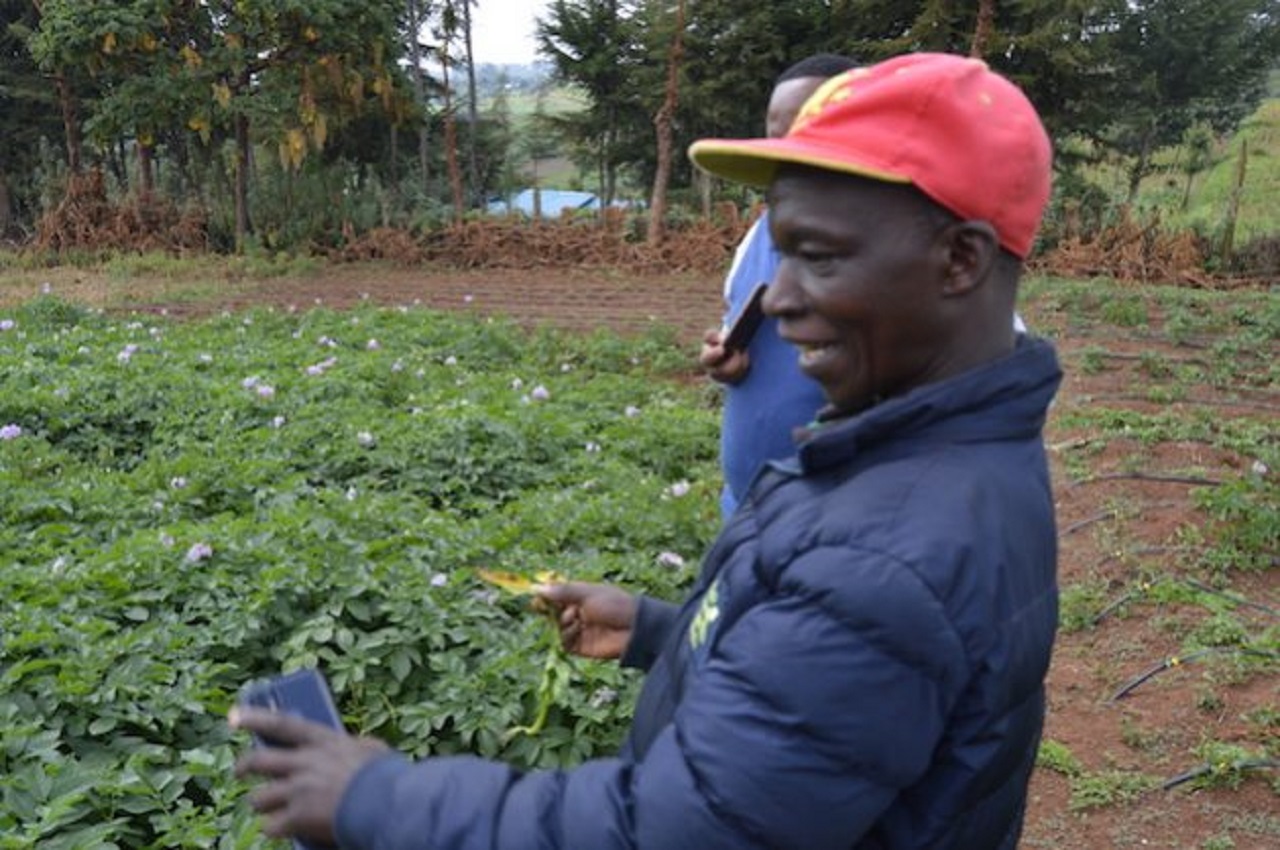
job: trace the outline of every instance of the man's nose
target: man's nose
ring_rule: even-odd
[[[762,310],[767,315],[775,317],[793,313],[798,309],[800,293],[795,279],[794,262],[784,256],[779,263],[772,280],[766,291],[762,301]]]

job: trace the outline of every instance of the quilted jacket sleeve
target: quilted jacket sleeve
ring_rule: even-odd
[[[620,662],[622,666],[636,668],[647,671],[653,664],[670,634],[678,615],[679,606],[642,595],[637,598],[638,605],[631,638]]]
[[[802,579],[806,572],[827,573],[848,563],[848,552],[807,554],[787,571],[802,578],[743,611],[707,642],[705,654],[691,662],[690,681],[673,719],[639,762],[599,759],[574,770],[521,773],[503,765],[470,758],[431,759],[415,765],[393,755],[370,764],[354,779],[336,822],[343,847],[373,850],[460,850],[474,848],[577,848],[581,850],[770,847],[846,850],[863,837],[899,791],[923,774],[939,739],[963,661],[958,641],[929,590],[910,580],[896,580],[857,596],[866,603],[835,610]]]

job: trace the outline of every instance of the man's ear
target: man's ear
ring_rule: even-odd
[[[988,222],[980,220],[968,220],[954,223],[941,236],[945,250],[945,281],[942,291],[945,297],[968,295],[989,278],[999,255],[1000,248],[996,232]]]

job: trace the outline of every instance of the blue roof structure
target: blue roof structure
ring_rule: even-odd
[[[599,199],[594,193],[579,191],[549,189],[541,189],[540,209],[542,218],[558,218],[564,210],[597,210],[601,207]],[[491,201],[487,206],[489,213],[503,214],[516,211],[531,218],[534,214],[534,189],[530,188],[521,191],[508,201],[502,200]]]

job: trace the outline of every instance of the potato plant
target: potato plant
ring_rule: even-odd
[[[687,354],[659,332],[636,340],[524,332],[512,325],[414,310],[247,312],[183,324],[155,316],[109,317],[43,297],[0,315],[0,822],[0,848],[247,848],[265,846],[230,768],[246,740],[229,732],[223,718],[239,687],[254,677],[313,663],[326,671],[351,731],[375,734],[416,755],[469,752],[535,767],[565,765],[614,751],[625,728],[636,678],[611,664],[557,661],[562,682],[538,735],[509,733],[534,718],[547,656],[549,622],[475,579],[478,567],[529,573],[549,568],[575,578],[617,581],[663,597],[678,598],[717,524],[717,414],[701,391],[669,378],[688,367]]]

